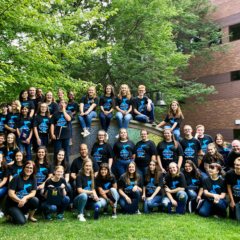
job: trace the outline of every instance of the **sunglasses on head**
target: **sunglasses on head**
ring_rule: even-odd
[[[102,168],[103,167],[107,168],[108,166],[108,164],[107,163],[103,163],[99,166]]]
[[[215,167],[214,165],[210,165],[209,168],[213,170]]]

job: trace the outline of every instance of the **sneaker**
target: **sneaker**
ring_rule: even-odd
[[[156,127],[158,125],[153,121],[148,122],[153,125],[152,126]]]
[[[90,136],[90,132],[89,131],[85,131],[83,135],[83,138],[86,138],[89,134]]]
[[[81,132],[81,133],[83,136],[85,132]]]
[[[64,220],[65,218],[61,215],[63,214],[58,214],[57,217],[57,219]]]
[[[117,218],[116,211],[112,211],[112,218]]]
[[[115,137],[115,138],[119,139],[119,135],[118,133]]]
[[[89,217],[90,217],[90,215],[89,211],[88,211],[84,209],[84,216]]]
[[[223,218],[219,215],[215,215],[212,217],[217,218]]]
[[[51,214],[49,214],[45,216],[45,220],[52,220]]]
[[[103,214],[106,215],[108,214],[108,209],[106,208],[103,209]]]
[[[29,213],[25,214],[27,215],[24,215],[27,220],[29,216]]]
[[[137,214],[141,214],[140,210],[138,208],[137,213]]]
[[[87,220],[85,219],[83,214],[79,214],[77,217],[78,220],[84,222]]]
[[[0,218],[3,218],[4,217],[4,213],[2,212],[0,212]]]

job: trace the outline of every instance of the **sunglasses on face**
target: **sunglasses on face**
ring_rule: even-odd
[[[211,165],[210,164],[209,169],[213,169],[211,170],[215,169],[215,166]]]

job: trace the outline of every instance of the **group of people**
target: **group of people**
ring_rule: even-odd
[[[105,95],[100,98],[100,117],[102,128],[98,133],[90,154],[87,144],[80,144],[80,156],[69,165],[69,147],[71,143],[72,131],[71,121],[77,116],[83,130],[82,135],[86,138],[90,133],[91,119],[97,116],[96,109],[98,101],[94,87],[89,87],[87,95],[82,98],[79,105],[74,100],[74,92],[68,92],[69,101],[63,100],[64,92],[59,89],[58,94],[59,99],[55,102],[52,92],[47,92],[44,97],[41,89],[31,88],[20,93],[20,99],[13,101],[10,110],[7,104],[1,104],[0,127],[0,199],[7,195],[6,206],[7,220],[17,224],[25,224],[27,215],[28,221],[39,222],[34,218],[34,214],[39,205],[44,215],[46,220],[52,220],[52,214],[57,212],[57,219],[64,220],[63,213],[68,207],[73,214],[77,208],[79,221],[86,221],[85,217],[90,215],[89,210],[103,207],[103,214],[107,214],[109,204],[112,209],[112,217],[117,218],[117,203],[119,203],[122,212],[142,214],[138,208],[140,199],[143,199],[143,213],[151,213],[155,207],[162,211],[167,211],[169,204],[176,207],[183,202],[185,210],[190,203],[198,203],[201,198],[203,200],[199,210],[199,215],[206,217],[213,214],[217,217],[226,217],[228,205],[230,201],[230,217],[235,218],[240,222],[240,142],[236,139],[231,144],[225,142],[223,136],[218,133],[214,139],[205,133],[204,125],[196,126],[196,136],[192,135],[192,126],[184,125],[184,137],[179,142],[181,122],[184,118],[179,103],[175,101],[171,102],[167,117],[156,127],[161,127],[169,123],[163,130],[164,140],[155,145],[153,141],[149,140],[149,133],[145,128],[140,131],[141,141],[135,144],[129,139],[127,129],[133,110],[133,119],[156,126],[154,116],[154,106],[151,100],[144,96],[146,90],[144,85],[138,87],[139,96],[132,99],[128,86],[125,84],[120,87],[120,93],[115,98],[112,86],[108,85],[105,89]],[[107,131],[111,121],[114,108],[117,112],[116,116],[119,129],[116,142],[113,147],[109,144]],[[47,200],[51,189],[56,189],[61,192],[61,203],[57,205],[49,204]],[[47,149],[49,141],[54,141],[54,163],[50,162]],[[29,132],[27,139],[22,141],[21,135],[23,130]],[[32,161],[31,151],[33,147],[37,157]],[[57,137],[56,126],[61,127],[60,133]],[[114,176],[114,165],[117,172]],[[225,200],[227,192],[229,199]],[[4,214],[0,212],[0,218]]]

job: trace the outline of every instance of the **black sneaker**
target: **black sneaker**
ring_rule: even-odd
[[[112,218],[117,218],[116,211],[112,211]]]
[[[152,126],[156,127],[158,125],[152,120],[148,122],[151,124],[152,124]]]
[[[103,209],[103,214],[106,215],[108,214],[108,209],[106,208]]]

